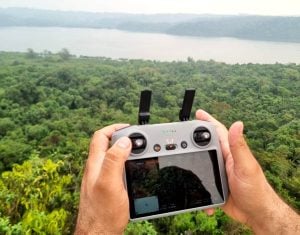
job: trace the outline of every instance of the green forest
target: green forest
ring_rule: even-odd
[[[228,127],[236,120],[243,120],[245,127],[245,134],[254,154],[262,166],[269,181],[278,194],[296,210],[300,209],[300,65],[294,64],[236,64],[232,65],[210,61],[197,61],[187,57],[187,61],[161,62],[157,61],[80,57],[72,56],[65,48],[56,54],[46,51],[38,54],[29,48],[26,53],[0,52],[0,234],[72,234],[75,228],[81,179],[88,152],[89,142],[94,131],[109,124],[124,122],[136,125],[140,91],[147,88],[153,91],[150,123],[160,123],[177,121],[183,95],[186,88],[197,88],[196,95],[192,112],[199,108],[206,110]],[[211,217],[202,212],[187,213],[175,216],[129,224],[125,234],[252,234],[249,229],[227,217],[220,209]]]

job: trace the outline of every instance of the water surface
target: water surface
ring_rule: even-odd
[[[90,56],[101,56],[113,58],[147,59],[164,61],[185,60],[189,57],[199,60],[212,60],[229,63],[266,63],[270,64],[275,63],[300,63],[300,43],[271,42],[261,41],[242,40],[233,38],[212,38],[181,36],[151,33],[140,33],[106,29],[71,28],[43,27],[0,27],[0,51],[16,51],[23,52],[30,48],[38,52],[45,50],[56,52],[66,47],[72,54]]]

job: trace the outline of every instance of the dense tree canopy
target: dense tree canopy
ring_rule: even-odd
[[[212,61],[195,61],[189,57],[187,62],[166,62],[135,60],[113,60],[106,58],[73,58],[66,49],[54,54],[46,51],[40,54],[28,49],[28,53],[0,53],[0,170],[2,174],[0,178],[0,233],[19,234],[23,231],[50,234],[71,234],[76,220],[78,197],[82,172],[87,155],[89,140],[94,131],[109,124],[118,122],[137,123],[137,114],[140,90],[147,88],[153,89],[153,96],[150,123],[156,123],[177,121],[184,90],[193,87],[197,89],[193,112],[200,107],[211,113],[228,127],[236,120],[242,120],[245,125],[245,133],[255,155],[263,167],[268,179],[278,193],[291,205],[298,210],[300,209],[300,167],[300,66],[295,64],[276,64],[270,65],[244,64],[229,65]],[[191,213],[129,225],[126,234],[156,234],[193,233],[227,234],[231,231],[248,234],[250,231],[226,217],[220,209],[213,217],[208,217],[201,212]]]

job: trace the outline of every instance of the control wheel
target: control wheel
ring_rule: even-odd
[[[134,133],[129,136],[130,140],[131,138],[132,146],[132,153],[135,154],[139,154],[145,151],[147,144],[147,142],[145,136],[140,133]]]
[[[209,144],[211,140],[211,134],[207,128],[203,127],[199,127],[194,131],[193,136],[194,142],[198,145],[202,147],[203,146],[205,146]]]

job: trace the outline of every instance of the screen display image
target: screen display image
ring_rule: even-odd
[[[200,152],[189,153],[167,156],[156,157],[136,160],[131,160],[126,162],[126,171],[127,187],[130,203],[130,210],[131,218],[136,218],[170,212],[223,203],[224,199],[223,194],[216,151],[212,150]]]

